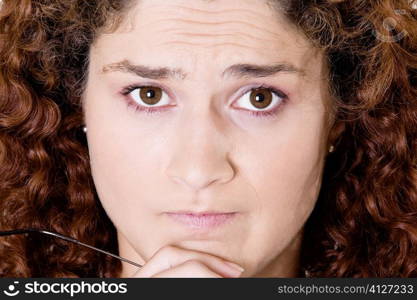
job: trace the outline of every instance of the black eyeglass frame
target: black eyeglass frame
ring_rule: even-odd
[[[11,235],[20,234],[35,233],[33,232],[45,234],[60,238],[67,241],[72,242],[85,247],[92,249],[113,257],[140,268],[144,267],[132,261],[114,254],[104,250],[95,247],[84,243],[75,239],[58,233],[45,230],[41,229],[31,228],[26,228],[24,229],[18,229],[6,231],[0,231],[0,236],[7,236]]]

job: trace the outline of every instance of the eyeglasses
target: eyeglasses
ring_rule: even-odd
[[[17,234],[20,234],[35,233],[33,232],[45,234],[60,238],[64,240],[72,242],[86,247],[100,252],[118,259],[133,265],[140,268],[143,266],[134,262],[119,256],[98,248],[88,245],[70,237],[66,236],[53,232],[45,230],[32,228],[28,228],[26,229],[19,229],[7,231],[0,231],[0,236],[5,236]]]

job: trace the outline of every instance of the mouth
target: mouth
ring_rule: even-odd
[[[237,212],[203,212],[199,213],[187,212],[168,212],[164,214],[166,214],[169,218],[177,223],[181,224],[193,229],[208,229],[218,227],[226,224],[236,217]]]

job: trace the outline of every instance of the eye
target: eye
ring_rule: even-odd
[[[142,87],[133,87],[128,93],[135,102],[139,105],[147,107],[151,107],[160,106],[168,104],[168,96],[161,88],[153,86],[146,86]]]
[[[169,98],[167,94],[162,88],[155,86],[129,86],[122,90],[122,94],[125,98],[128,107],[132,107],[136,111],[143,112],[148,114],[152,114],[161,113],[167,110],[164,107],[168,106]]]
[[[275,114],[282,105],[282,102],[287,99],[287,95],[280,91],[275,89],[263,86],[253,88],[244,94],[237,102],[239,106],[245,108],[242,110],[247,110],[251,114],[257,116],[271,116]]]

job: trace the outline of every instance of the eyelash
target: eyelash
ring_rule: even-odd
[[[281,91],[270,86],[265,84],[261,84],[249,88],[241,95],[243,95],[250,91],[255,89],[262,88],[267,89],[280,98],[281,98],[281,102],[276,107],[271,110],[263,111],[254,111],[245,109],[241,109],[248,112],[252,116],[259,118],[274,118],[281,109],[283,105],[285,105],[288,99],[287,95]],[[145,107],[138,104],[133,100],[129,96],[130,93],[137,89],[149,87],[157,87],[163,89],[163,88],[157,85],[153,84],[154,85],[134,85],[128,86],[122,90],[121,94],[126,97],[127,106],[133,108],[135,112],[143,112],[150,115],[157,114],[164,112],[164,108],[159,108]]]

